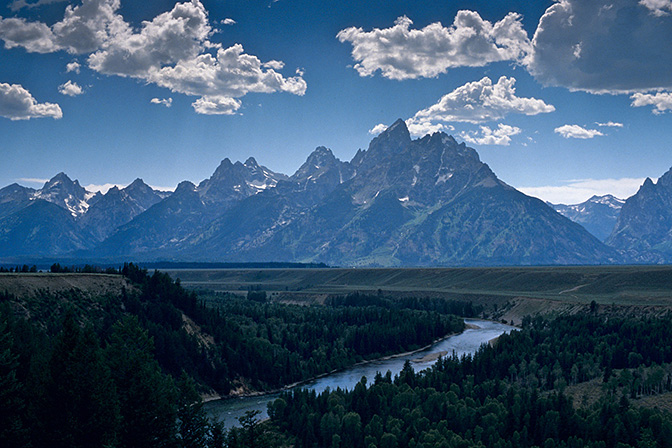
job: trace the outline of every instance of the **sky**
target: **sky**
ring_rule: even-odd
[[[292,174],[317,146],[326,146],[346,162],[398,117],[405,120],[413,136],[443,131],[474,148],[500,179],[526,193],[556,203],[579,203],[598,193],[626,198],[634,194],[647,176],[657,180],[672,164],[672,0],[451,1],[391,0],[352,2],[301,0],[7,0],[0,7],[0,187],[15,183],[36,188],[61,171],[93,191],[130,184],[137,177],[156,188],[171,189],[184,179],[197,183],[210,176],[223,159],[244,161],[251,156],[273,171]]]

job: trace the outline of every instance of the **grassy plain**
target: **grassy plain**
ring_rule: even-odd
[[[320,301],[330,295],[341,295],[356,291],[420,297],[443,297],[472,301],[485,306],[488,316],[518,323],[523,316],[539,314],[571,314],[584,311],[594,300],[599,312],[625,314],[635,311],[653,315],[665,314],[672,309],[672,266],[572,266],[564,267],[437,268],[384,268],[264,269],[175,269],[166,271],[174,278],[180,278],[183,287],[243,294],[250,289],[264,290],[277,299],[288,301]]]

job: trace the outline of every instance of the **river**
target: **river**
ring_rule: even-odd
[[[393,376],[401,371],[406,360],[417,360],[430,355],[445,352],[449,355],[455,352],[458,356],[475,353],[481,345],[516,328],[511,326],[495,322],[475,319],[464,319],[470,327],[478,328],[468,328],[463,332],[440,341],[425,350],[391,358],[364,363],[303,383],[300,387],[312,389],[319,393],[328,388],[334,390],[339,387],[343,389],[352,389],[356,383],[360,381],[363,375],[371,382],[378,371],[384,374],[389,370]],[[223,422],[226,428],[238,425],[238,418],[242,416],[248,411],[260,410],[260,418],[267,418],[267,404],[279,397],[279,392],[251,397],[227,398],[206,403],[205,409],[209,416]],[[424,362],[411,362],[415,371],[420,371],[426,369],[435,363],[437,359],[432,359]]]

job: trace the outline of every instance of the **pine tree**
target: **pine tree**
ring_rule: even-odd
[[[180,399],[178,407],[179,437],[182,448],[206,448],[208,439],[209,423],[203,407],[203,403],[196,389],[196,384],[192,378],[183,372],[178,384],[178,388],[180,392]]]
[[[141,447],[171,447],[176,445],[177,397],[175,385],[170,377],[162,373],[159,365],[153,356],[153,342],[146,330],[142,329],[136,317],[132,316],[123,319],[113,326],[110,342],[105,352],[110,366],[118,393],[123,423],[121,433],[121,442],[126,448]]]
[[[53,447],[68,447],[115,446],[120,423],[119,405],[115,388],[112,382],[110,371],[103,358],[102,353],[97,337],[90,327],[82,331],[71,312],[66,317],[49,362],[51,380],[47,386],[47,404],[44,417],[47,427],[48,444]]]
[[[25,446],[27,438],[21,417],[25,405],[22,385],[17,378],[17,370],[18,366],[17,357],[12,351],[13,340],[9,330],[9,325],[6,317],[3,312],[0,316],[0,446],[7,448]]]

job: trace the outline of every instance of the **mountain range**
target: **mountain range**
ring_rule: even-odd
[[[570,205],[547,203],[559,213],[573,221],[580,224],[601,241],[605,241],[611,234],[614,229],[622,207],[626,200],[617,198],[612,195],[605,195],[601,196],[593,196],[583,203]]]
[[[138,179],[124,189],[112,188],[105,194],[89,192],[61,172],[38,190],[13,184],[0,190],[0,258],[32,257],[50,259],[122,260],[213,261],[245,262],[260,261],[321,262],[332,265],[371,266],[598,264],[645,260],[660,262],[672,254],[672,245],[648,235],[642,243],[642,226],[651,220],[642,216],[662,200],[663,195],[672,203],[672,174],[655,185],[649,180],[635,196],[624,203],[613,197],[594,198],[578,206],[551,206],[502,182],[471,148],[442,132],[413,140],[402,119],[372,140],[367,150],[359,150],[351,161],[340,161],[327,147],[318,147],[292,176],[276,173],[250,158],[243,163],[224,159],[211,176],[197,185],[185,180],[172,192],[156,191]],[[632,199],[654,188],[656,193],[638,202]],[[662,223],[650,233],[662,232],[667,224]],[[668,213],[668,230],[672,227],[672,214]],[[616,231],[607,237],[617,218]]]

